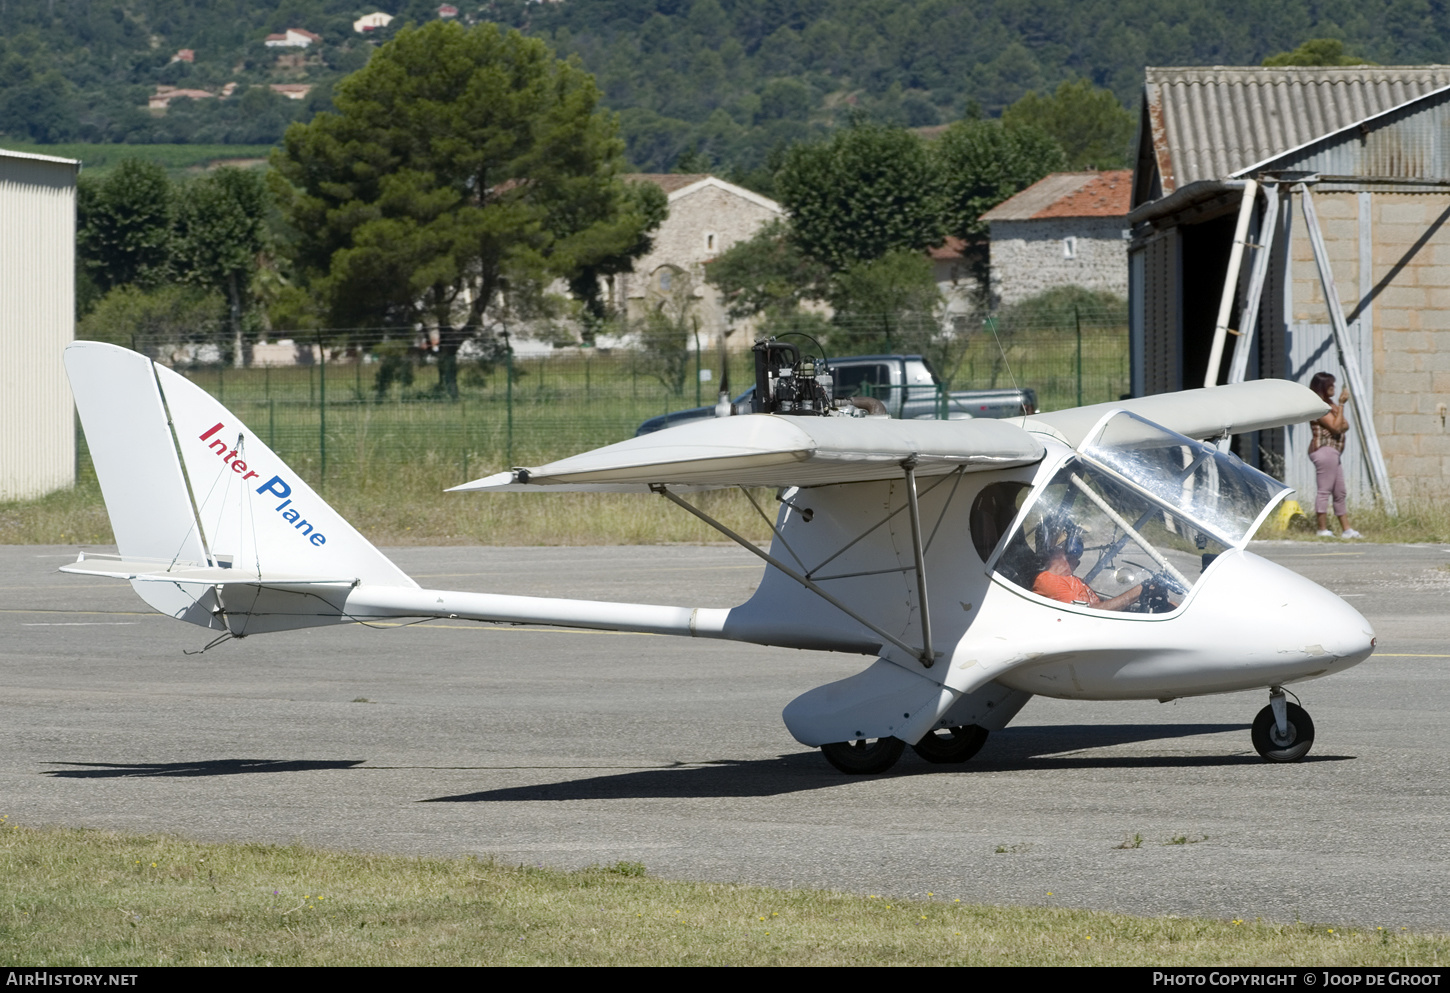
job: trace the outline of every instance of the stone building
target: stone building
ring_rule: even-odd
[[[611,303],[632,319],[681,298],[688,301],[690,313],[699,318],[702,336],[713,342],[718,331],[729,327],[718,292],[704,280],[705,264],[732,246],[755,235],[764,224],[784,218],[784,209],[771,199],[709,175],[633,174],[623,177],[627,181],[656,183],[668,196],[669,216],[654,233],[652,250],[636,262],[632,272],[618,275],[610,282]]]
[[[990,264],[992,296],[997,303],[1010,305],[1058,286],[1073,285],[1126,297],[1128,289],[1126,238],[1132,171],[1118,170],[1101,172],[1061,173],[1049,175],[981,216],[990,228]]]
[[[1450,66],[1336,68],[1148,68],[1130,215],[1130,330],[1134,395],[1152,394],[1247,378],[1285,378],[1306,384],[1320,370],[1347,382],[1310,233],[1317,226],[1344,320],[1343,348],[1364,382],[1353,403],[1365,416],[1367,445],[1351,430],[1343,459],[1353,499],[1364,503],[1376,490],[1375,447],[1392,497],[1438,496],[1450,471],[1450,226],[1450,162],[1442,138],[1450,129]],[[1308,424],[1236,438],[1235,450],[1312,498],[1315,477],[1307,456]],[[1231,294],[1228,343],[1216,369],[1208,369],[1220,300]],[[1242,267],[1230,275],[1228,268],[1238,213],[1251,210]]]

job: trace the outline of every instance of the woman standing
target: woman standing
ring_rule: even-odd
[[[1347,387],[1341,391],[1337,403],[1334,398],[1335,378],[1326,371],[1313,375],[1309,388],[1331,407],[1327,414],[1311,423],[1312,435],[1309,456],[1316,468],[1317,490],[1315,505],[1318,537],[1334,537],[1327,523],[1327,513],[1332,495],[1334,511],[1341,525],[1341,537],[1345,539],[1361,538],[1361,534],[1350,527],[1346,511],[1346,490],[1341,458],[1348,426],[1343,407],[1351,399]]]

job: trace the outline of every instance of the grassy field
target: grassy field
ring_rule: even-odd
[[[266,159],[274,147],[267,145],[188,145],[160,144],[72,143],[47,145],[6,140],[4,147],[9,150],[81,160],[83,171],[89,175],[105,175],[125,158],[136,158],[160,164],[175,176],[201,171],[218,164],[239,160],[248,163]]]
[[[573,872],[499,865],[472,857],[448,860],[337,853],[296,846],[198,843],[173,837],[20,827],[0,816],[0,878],[5,879],[5,900],[0,902],[0,962],[9,965],[883,965],[1230,965],[1431,966],[1450,955],[1450,938],[1410,932],[1392,922],[1367,929],[1334,924],[1134,917],[1057,907],[1001,908],[968,905],[946,890],[915,901],[888,894],[852,894],[657,880],[636,862]]]

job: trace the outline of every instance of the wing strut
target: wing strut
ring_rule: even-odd
[[[915,648],[863,617],[810,579],[752,543],[722,523],[670,492],[664,484],[650,484],[650,489],[688,512],[826,601],[891,644],[917,659],[929,669],[937,656],[932,649],[926,590],[924,561],[915,486],[915,458],[902,462],[906,475],[920,602],[924,648]]]
[[[932,643],[923,545],[919,514],[917,487],[915,476],[916,457],[912,456],[902,462],[906,480],[907,501],[909,508],[921,622],[923,647],[919,657],[925,667],[930,668],[935,658]]]

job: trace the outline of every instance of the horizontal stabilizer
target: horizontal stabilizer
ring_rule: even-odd
[[[169,563],[147,560],[125,560],[118,556],[83,555],[78,561],[61,567],[59,571],[67,573],[137,581],[167,582],[208,586],[245,584],[275,586],[343,585],[350,587],[355,585],[355,579],[338,577],[313,577],[271,573],[251,574],[227,567],[175,566],[168,568]]]
[[[457,490],[509,491],[571,488],[641,490],[654,483],[696,487],[763,486],[814,486],[898,478],[904,461],[913,458],[918,476],[942,474],[958,469],[997,469],[1036,463],[1045,454],[1042,444],[1013,423],[988,419],[931,421],[791,416],[749,414],[688,423],[540,466],[487,477],[453,488]]]

